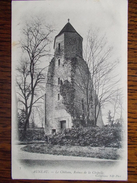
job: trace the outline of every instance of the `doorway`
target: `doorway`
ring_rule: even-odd
[[[66,120],[62,120],[61,122],[60,120],[60,126],[61,130],[67,129],[66,128]]]

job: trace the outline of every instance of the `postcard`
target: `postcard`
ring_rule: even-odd
[[[127,8],[128,4],[126,0],[63,0],[25,1],[13,0],[12,3],[12,163],[12,179],[33,179],[56,180],[127,180]]]

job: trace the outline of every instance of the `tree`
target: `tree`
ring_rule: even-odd
[[[104,36],[100,36],[96,33],[89,31],[87,38],[87,41],[84,54],[84,57],[88,65],[93,83],[94,95],[94,114],[95,126],[97,123],[98,117],[102,107],[103,107],[108,103],[111,101],[112,96],[116,94],[117,89],[116,87],[119,81],[118,75],[114,72],[119,62],[119,60],[113,57],[113,47],[108,46],[108,42],[105,35]]]
[[[113,126],[113,122],[114,122],[113,118],[111,114],[111,111],[109,109],[108,116],[108,124],[111,126]]]
[[[75,90],[77,90],[77,91],[82,98],[82,101],[80,97],[79,96],[79,101],[75,101],[79,104],[77,105],[78,109],[81,104],[82,106],[82,111],[83,121],[84,119],[86,124],[90,124],[93,119],[91,115],[91,114],[93,111],[93,85],[90,72],[87,63],[82,59],[80,59],[75,61],[76,65],[76,73],[75,77],[76,79],[74,80]]]
[[[26,117],[25,110],[23,109],[19,111],[21,112],[19,113],[18,111],[18,128],[22,128],[24,124]]]
[[[123,101],[122,102],[123,96],[121,89],[117,89],[115,93],[116,94],[112,96],[111,99],[112,113],[113,119],[115,123],[120,123],[122,120],[122,115],[123,109],[122,105]]]
[[[26,118],[24,124],[24,137],[27,128],[34,104],[38,103],[44,96],[42,93],[42,89],[43,89],[42,83],[45,81],[45,77],[44,68],[41,67],[42,59],[43,58],[48,55],[49,51],[49,46],[51,42],[50,40],[50,36],[53,31],[53,29],[48,25],[43,25],[41,20],[37,18],[35,20],[33,19],[28,23],[26,23],[24,27],[22,32],[23,38],[20,42],[21,47],[23,55],[21,59],[20,65],[19,65],[17,69],[18,73],[17,77],[17,81],[16,81],[18,89],[18,99],[21,106],[23,106],[25,113]]]

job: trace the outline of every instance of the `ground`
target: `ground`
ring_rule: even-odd
[[[32,146],[32,144],[28,145],[17,145],[18,153],[18,158],[22,165],[25,167],[39,171],[39,170],[43,170],[40,168],[44,167],[44,170],[56,169],[59,170],[64,170],[68,169],[69,170],[73,168],[79,171],[81,170],[82,172],[85,169],[93,170],[91,169],[95,170],[95,166],[97,169],[102,167],[108,169],[113,166],[114,167],[122,161],[120,160],[105,159],[86,157],[74,156],[68,155],[70,156],[65,155],[47,154],[41,153],[37,153],[33,151],[33,153],[31,152],[24,151],[26,148]],[[34,147],[37,144],[33,144]],[[56,146],[53,147],[56,148]],[[95,148],[92,149],[95,150]]]
[[[22,148],[21,150],[33,153],[50,154],[55,155],[72,156],[83,157],[87,157],[103,159],[117,160],[120,159],[120,154],[122,154],[123,150],[121,148],[103,147],[93,147],[87,146],[83,147],[79,146],[67,146],[53,145],[44,143],[42,144],[37,144],[33,143],[35,144],[29,144],[23,147]]]

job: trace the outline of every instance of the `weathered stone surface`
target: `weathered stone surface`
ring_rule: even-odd
[[[67,128],[71,128],[78,121],[84,120],[86,124],[90,121],[91,124],[94,120],[94,111],[93,107],[95,98],[95,93],[93,88],[91,76],[87,65],[82,56],[82,37],[77,33],[73,27],[70,27],[71,23],[70,25],[66,24],[66,28],[65,26],[60,33],[56,36],[54,44],[55,53],[53,58],[50,63],[48,72],[47,76],[46,93],[46,115],[45,130],[47,135],[52,133],[59,132]],[[100,113],[100,119],[97,124],[99,126],[103,126],[102,117]]]

